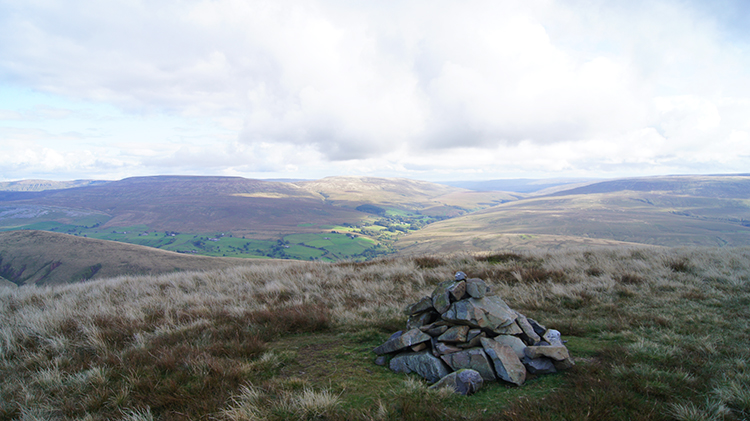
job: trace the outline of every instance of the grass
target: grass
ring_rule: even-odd
[[[748,214],[748,205],[743,196],[710,197],[704,190],[705,197],[683,192],[671,191],[656,192],[624,190],[604,193],[573,194],[556,196],[534,197],[501,204],[457,218],[437,222],[401,238],[395,245],[398,250],[417,254],[462,250],[474,252],[502,249],[517,249],[525,247],[567,247],[574,242],[581,245],[610,244],[643,244],[672,247],[691,246],[747,246],[750,239],[750,229],[742,224]]]
[[[122,277],[56,287],[0,288],[0,420],[41,419],[275,420],[292,419],[362,420],[393,419],[537,420],[744,420],[750,415],[750,249],[648,249],[623,247],[407,258],[345,263],[293,262],[231,268],[219,271]],[[397,374],[374,364],[373,348],[406,323],[402,308],[426,294],[458,270],[483,279],[514,309],[560,331],[577,363],[573,369],[554,375],[531,377],[522,388],[491,383],[470,398],[432,390],[419,378]]]

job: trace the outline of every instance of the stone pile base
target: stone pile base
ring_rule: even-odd
[[[524,382],[528,373],[537,374],[547,374],[572,367],[574,363],[561,339],[559,331],[546,328],[540,324],[511,309],[499,296],[488,295],[489,289],[483,280],[476,278],[467,279],[463,272],[457,272],[454,279],[440,283],[429,297],[425,297],[405,309],[405,313],[409,316],[405,331],[396,332],[386,342],[373,350],[379,356],[375,362],[382,365],[388,364],[393,371],[407,373],[416,373],[432,383],[447,383],[459,393],[469,394],[477,390],[483,381],[502,381],[521,386]]]

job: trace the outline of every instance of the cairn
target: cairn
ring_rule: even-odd
[[[438,388],[447,384],[457,392],[467,395],[479,389],[484,381],[502,381],[519,386],[525,382],[527,374],[547,374],[570,368],[574,363],[557,330],[550,329],[510,308],[500,297],[488,294],[491,290],[481,278],[467,278],[463,272],[456,272],[455,279],[440,283],[429,297],[425,297],[405,309],[408,319],[405,330],[394,333],[386,342],[373,350],[379,356],[375,362],[380,365],[389,365],[391,370],[401,373],[416,373]]]

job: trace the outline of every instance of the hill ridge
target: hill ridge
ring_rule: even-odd
[[[0,231],[0,277],[16,285],[45,285],[60,284],[125,275],[158,274],[179,271],[191,271],[229,268],[239,265],[250,265],[264,262],[264,260],[256,260],[189,255],[132,244],[74,236],[60,233],[32,230]]]

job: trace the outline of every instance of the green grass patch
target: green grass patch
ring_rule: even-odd
[[[338,233],[309,233],[305,234],[294,234],[283,237],[284,242],[288,244],[289,248],[285,253],[292,254],[299,254],[303,259],[314,258],[319,258],[326,256],[327,260],[349,259],[361,254],[376,245],[376,242],[368,238]],[[313,251],[318,249],[318,254]]]
[[[389,336],[369,329],[352,333],[332,333],[290,336],[268,344],[268,348],[271,352],[294,354],[295,358],[278,371],[278,377],[299,379],[305,384],[324,384],[335,392],[340,393],[341,409],[354,420],[356,414],[373,414],[384,410],[397,419],[403,415],[408,419],[432,418],[436,410],[443,416],[464,419],[479,419],[488,414],[498,414],[508,409],[512,402],[528,399],[536,400],[548,395],[563,385],[564,375],[541,376],[533,378],[522,388],[491,381],[478,393],[470,397],[451,395],[436,396],[436,392],[427,389],[429,385],[416,375],[407,375],[395,373],[385,367],[375,365],[372,349],[382,343]]]

